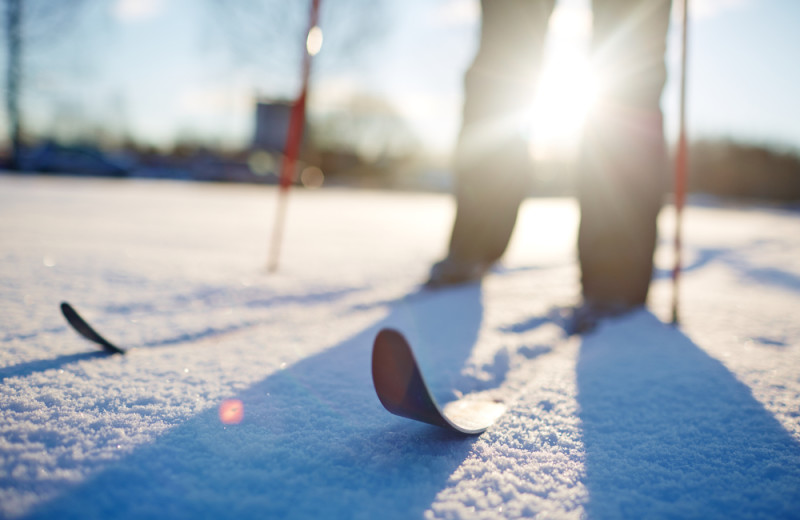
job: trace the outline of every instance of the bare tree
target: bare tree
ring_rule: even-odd
[[[234,2],[223,0],[206,0],[211,20],[209,25],[216,37],[221,38],[227,46],[236,65],[248,67],[265,74],[274,73],[284,74],[300,68],[301,46],[307,27],[310,1],[262,0],[238,0]],[[338,0],[321,2],[320,24],[324,34],[323,52],[315,58],[315,72],[362,65],[368,62],[388,28],[386,11],[390,0],[377,0],[366,2],[355,0]]]
[[[7,60],[6,83],[6,94],[5,98],[11,146],[11,158],[9,166],[13,170],[19,169],[19,154],[21,146],[21,129],[19,107],[21,72],[22,42],[22,0],[6,0],[6,35],[8,55]]]
[[[365,93],[356,93],[342,103],[337,110],[331,111],[312,120],[311,125],[312,140],[316,149],[346,152],[353,152],[366,162],[376,162],[382,159],[395,159],[411,156],[421,148],[419,138],[393,106],[383,98]]]
[[[23,115],[20,107],[25,84],[26,74],[23,65],[30,49],[53,42],[55,38],[68,32],[73,26],[74,17],[79,11],[84,2],[80,0],[65,2],[58,0],[5,0],[5,37],[7,46],[5,104],[7,113],[11,149],[10,168],[17,171],[20,167],[20,155],[24,132]]]

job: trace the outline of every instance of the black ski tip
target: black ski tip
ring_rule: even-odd
[[[126,351],[116,346],[107,340],[93,329],[68,302],[62,302],[60,305],[61,312],[67,321],[73,328],[77,332],[84,338],[101,346],[103,350],[111,354],[125,354]]]

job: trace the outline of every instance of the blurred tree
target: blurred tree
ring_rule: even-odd
[[[782,150],[774,146],[740,143],[724,140],[704,140],[692,144],[690,154],[690,187],[691,191],[730,197],[740,197],[782,201],[800,201],[800,156],[796,150]]]
[[[355,93],[336,108],[314,118],[310,123],[313,147],[318,150],[354,153],[365,163],[375,163],[385,159],[396,159],[409,157],[422,148],[419,139],[409,127],[407,123],[388,101],[380,97],[364,93]]]
[[[302,46],[307,28],[310,5],[310,1],[260,0],[239,0],[232,2],[225,0],[206,0],[210,17],[210,25],[215,36],[222,39],[235,65],[252,69],[257,75],[284,74],[289,70],[288,83],[299,83]],[[378,43],[384,36],[388,28],[387,9],[392,0],[377,0],[366,2],[355,0],[343,0],[329,1],[321,0],[320,24],[323,32],[322,52],[315,58],[314,73],[340,70],[350,67],[362,67],[380,51]]]
[[[19,169],[19,154],[21,146],[21,130],[19,108],[19,90],[21,78],[22,34],[22,5],[21,0],[6,0],[6,31],[7,49],[6,92],[5,98],[11,147],[11,155],[9,167],[13,170]]]
[[[9,167],[13,170],[19,169],[24,127],[23,122],[23,115],[20,107],[25,83],[24,61],[29,54],[29,49],[41,46],[52,45],[53,39],[68,32],[74,25],[73,18],[84,4],[84,0],[71,0],[67,2],[60,0],[5,0],[5,35],[7,52],[6,63],[6,78],[5,101],[11,145],[11,155]]]

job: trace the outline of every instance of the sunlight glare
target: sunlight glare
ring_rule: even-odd
[[[597,88],[587,58],[569,53],[561,53],[554,55],[543,70],[529,115],[530,146],[531,154],[535,159],[547,159],[555,156],[572,155],[576,150],[585,119],[597,96]]]
[[[538,160],[570,160],[576,157],[585,119],[599,94],[596,86],[597,76],[593,75],[589,53],[591,40],[592,15],[590,2],[586,0],[560,0],[550,18],[542,65],[536,90],[528,116],[528,127],[531,156]]]

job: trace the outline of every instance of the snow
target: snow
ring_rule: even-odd
[[[574,245],[578,212],[571,199],[527,200],[507,257],[483,283],[431,293],[417,291],[431,263],[442,255],[454,211],[449,197],[330,189],[292,192],[280,273],[269,275],[264,269],[276,194],[271,188],[147,181],[0,176],[0,518],[800,518],[800,214],[795,210],[697,200],[686,213],[686,270],[681,289],[682,327],[669,327],[671,209],[665,209],[650,309],[605,324],[586,337],[566,337],[552,319],[554,307],[574,302],[578,292]],[[378,329],[389,326],[402,330],[416,350],[427,378],[441,402],[470,393],[504,401],[510,410],[480,437],[463,437],[391,415],[382,409],[370,382],[370,348]],[[57,305],[68,300],[107,338],[131,350],[124,356],[105,355],[68,328]],[[220,409],[240,400],[243,420],[222,422]]]

